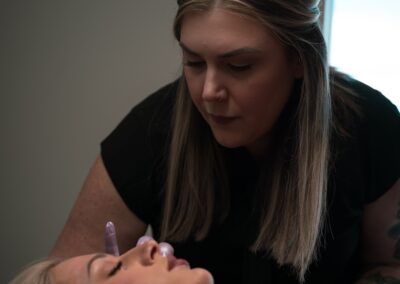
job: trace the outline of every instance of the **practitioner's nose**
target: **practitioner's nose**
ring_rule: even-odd
[[[203,84],[202,96],[203,100],[209,102],[222,101],[227,98],[227,94],[223,81],[221,74],[220,74],[215,70],[210,68],[206,73],[205,76]]]

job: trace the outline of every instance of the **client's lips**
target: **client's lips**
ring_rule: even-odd
[[[170,255],[172,256],[167,256],[168,262],[168,270],[171,270],[178,266],[185,266],[190,267],[189,263],[186,260],[182,259],[178,259],[174,256]]]

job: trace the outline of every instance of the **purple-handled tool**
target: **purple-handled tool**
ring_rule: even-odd
[[[116,232],[114,224],[110,221],[106,223],[105,230],[105,245],[106,253],[111,254],[115,256],[119,256],[119,250],[117,241]]]

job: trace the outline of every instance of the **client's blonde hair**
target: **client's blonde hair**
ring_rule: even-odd
[[[10,283],[11,284],[52,284],[49,274],[50,269],[60,263],[63,260],[59,258],[45,258],[47,259],[40,260],[30,264],[17,275]]]

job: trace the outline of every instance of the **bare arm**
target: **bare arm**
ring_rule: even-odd
[[[143,222],[128,209],[117,192],[104,166],[102,159],[99,155],[90,171],[88,176],[65,225],[55,245],[50,254],[53,256],[68,257],[78,255],[104,251],[104,227],[107,221],[112,221],[116,225],[118,241],[121,253],[133,247],[137,239],[145,233],[147,225]]]
[[[363,259],[366,272],[356,284],[400,284],[400,179],[398,179],[391,189],[380,198],[372,203],[366,206],[363,218],[363,230],[362,234],[363,242]]]

